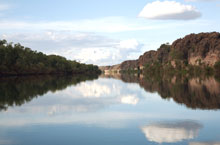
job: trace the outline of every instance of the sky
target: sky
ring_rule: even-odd
[[[145,52],[151,50],[157,50],[161,44],[169,42],[170,43],[189,34],[194,33],[220,31],[220,0],[137,0],[139,1],[131,0],[61,0],[0,0],[0,39],[5,39],[9,42],[19,43],[34,50],[48,54],[54,54],[63,56],[71,60],[75,60],[83,63],[101,65],[110,65],[117,64],[125,60],[129,60],[136,59]]]

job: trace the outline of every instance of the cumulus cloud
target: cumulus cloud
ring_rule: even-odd
[[[202,127],[199,123],[190,121],[187,121],[183,122],[179,122],[163,123],[153,124],[143,127],[142,126],[142,131],[145,135],[148,140],[151,141],[159,143],[173,143],[181,141],[188,139],[192,139],[198,136],[199,129]]]
[[[76,60],[85,63],[91,63],[99,65],[110,65],[121,62],[128,59],[128,57],[134,53],[141,54],[141,50],[143,45],[135,39],[124,39],[126,40],[113,39],[93,33],[65,31],[48,31],[40,33],[7,33],[0,36],[3,39],[17,43],[18,42],[27,47],[29,47],[35,50],[43,52],[47,54],[55,54],[60,55],[72,60]],[[137,59],[134,55],[132,59]]]
[[[135,39],[127,39],[129,40],[124,40],[120,42],[119,47],[123,49],[136,49],[137,48],[139,44],[137,40]]]
[[[156,2],[148,3],[139,14],[138,17],[141,17],[149,19],[169,20],[190,20],[195,19],[201,16],[201,13],[194,7],[190,5],[185,5],[175,1],[162,1],[164,2],[158,1],[154,1]]]
[[[109,33],[118,32],[138,31],[147,30],[166,28],[171,28],[184,25],[193,25],[188,23],[168,23],[161,25],[156,23],[152,24],[146,24],[146,21],[143,19],[131,19],[120,17],[108,17],[106,18],[93,19],[85,20],[61,21],[52,21],[48,22],[46,21],[42,22],[18,21],[0,20],[0,35],[1,39],[5,39],[12,42],[19,43],[34,50],[40,51],[47,54],[54,54],[61,55],[69,59],[79,61],[83,63],[92,63],[98,65],[111,65],[120,63],[125,60],[136,59],[147,49],[144,50],[143,40],[141,42],[133,38],[118,39],[106,37]],[[156,48],[148,44],[147,48],[151,47],[151,49]],[[117,37],[122,34],[117,35],[116,33]]]

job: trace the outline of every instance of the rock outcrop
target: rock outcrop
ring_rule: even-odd
[[[204,65],[212,66],[218,61],[220,60],[220,33],[214,32],[211,33],[207,33],[193,34],[187,36],[182,39],[179,39],[174,42],[171,47],[171,51],[174,52],[174,51],[183,53],[182,54],[182,58],[180,59],[186,59],[188,62],[188,64],[195,65],[206,64]]]
[[[146,52],[142,55],[136,60],[133,60],[125,61],[118,65],[106,67],[101,67],[102,70],[116,70],[116,69],[120,71],[123,70],[133,70],[142,69],[147,65],[151,65],[156,62],[161,64],[164,65],[170,64],[175,68],[177,64],[177,60],[180,63],[185,64],[189,64],[194,66],[197,65],[202,65],[212,67],[216,64],[215,63],[220,61],[220,33],[216,32],[211,32],[213,33],[206,33],[192,34],[188,35],[183,38],[174,41],[172,45],[166,44],[162,44],[158,50],[156,51],[153,50]]]

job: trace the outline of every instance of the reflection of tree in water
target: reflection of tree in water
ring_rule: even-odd
[[[65,88],[70,85],[75,85],[83,81],[96,79],[99,76],[94,76],[77,75],[73,76],[44,76],[22,77],[18,77],[0,78],[0,110],[5,110],[10,106],[19,106],[25,103],[30,101],[34,98],[43,95],[49,91],[56,92],[54,91],[66,89]]]
[[[157,76],[159,75],[151,76],[144,76],[146,77],[124,74],[126,75],[121,75],[121,80],[125,82],[136,82],[148,92],[155,92],[159,93],[161,97],[165,99],[169,99],[171,98],[176,102],[181,104],[185,104],[187,107],[195,109],[220,109],[220,83],[213,77],[192,78],[188,77],[178,76],[171,77],[167,76]]]

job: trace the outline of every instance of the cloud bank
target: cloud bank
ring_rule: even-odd
[[[191,20],[199,18],[201,15],[201,13],[194,7],[190,5],[185,5],[175,1],[162,1],[164,2],[158,1],[154,1],[156,2],[148,3],[139,14],[138,17],[146,18],[148,19],[167,20]]]
[[[80,32],[62,31],[49,31],[41,33],[22,33],[6,34],[0,35],[1,38],[10,41],[17,43],[18,42],[25,46],[32,48],[34,50],[40,51],[47,54],[55,54],[59,55],[64,56],[69,59],[79,61],[83,63],[91,63],[99,65],[110,65],[114,64],[119,63],[127,59],[130,59],[130,57],[133,53],[137,54],[141,54],[141,50],[143,46],[143,44],[139,42],[134,38],[122,40],[116,39],[111,39],[107,37],[93,33]],[[135,59],[139,56],[135,56],[131,59]]]

